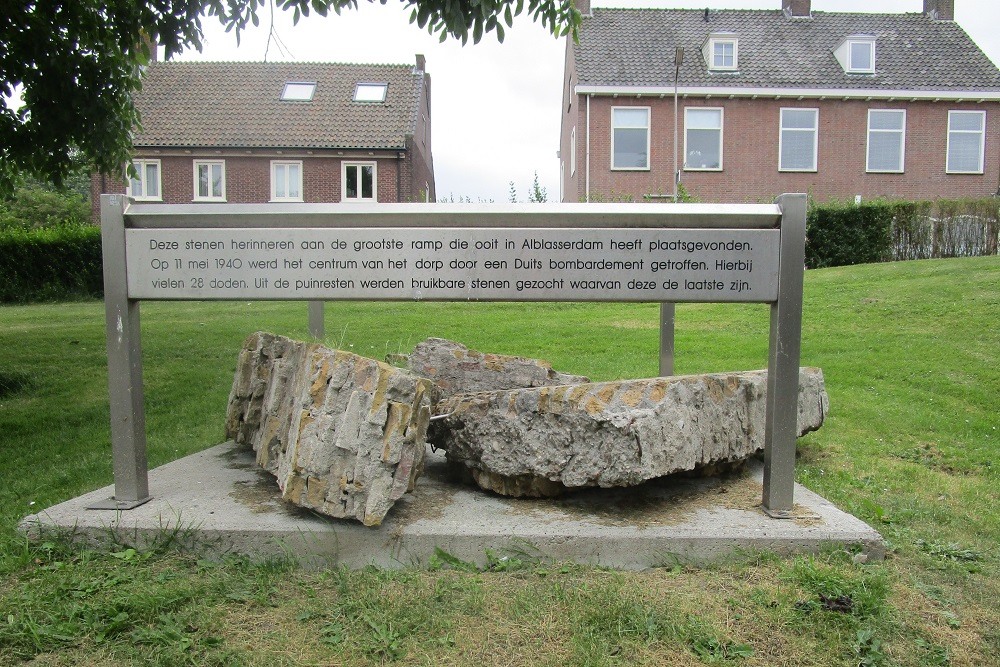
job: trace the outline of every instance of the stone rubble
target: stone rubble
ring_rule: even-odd
[[[336,518],[353,518],[369,526],[379,525],[393,504],[407,491],[411,491],[423,467],[428,422],[439,391],[431,381],[372,359],[259,331],[248,338],[241,350],[227,411],[226,436],[253,448],[260,466],[275,475],[283,498],[298,505]]]
[[[550,497],[572,488],[629,486],[676,472],[693,470],[705,466],[743,460],[764,449],[766,370],[736,373],[684,376],[532,388],[452,396],[442,401],[435,410],[442,416],[432,423],[429,438],[433,445],[446,450],[449,460],[463,464],[481,488],[509,496]],[[820,428],[829,407],[821,369],[802,368],[800,374],[797,426],[799,435]]]
[[[436,382],[444,397],[459,394],[556,385],[570,385],[590,382],[588,378],[555,371],[548,361],[508,355],[485,353],[470,349],[461,343],[439,338],[428,338],[416,346],[409,358],[409,369],[417,375],[428,378]]]

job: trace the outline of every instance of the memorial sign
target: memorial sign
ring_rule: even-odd
[[[322,300],[418,300],[680,302],[754,302],[770,304],[771,316],[765,444],[764,509],[774,516],[787,516],[792,507],[798,387],[806,195],[782,195],[774,205],[657,204],[517,205],[482,206],[422,204],[350,205],[270,204],[259,205],[197,204],[188,205],[130,204],[120,195],[102,195],[102,229],[115,495],[100,508],[128,509],[148,500],[139,315],[140,300],[310,300],[310,318]],[[661,317],[661,347],[672,341],[672,317]]]
[[[130,299],[342,299],[568,301],[667,301],[758,302],[776,299],[779,230],[525,229],[284,229],[135,229],[126,231],[128,288]]]

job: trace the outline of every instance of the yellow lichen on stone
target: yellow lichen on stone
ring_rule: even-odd
[[[282,494],[282,498],[300,504],[305,490],[306,482],[304,478],[297,474],[293,474],[286,484]]]
[[[631,408],[638,406],[642,401],[644,393],[644,389],[641,384],[629,383],[622,388],[626,389],[619,395],[619,400],[625,405]]]
[[[330,374],[328,358],[323,358],[313,383],[310,389],[310,398],[314,404],[322,404],[324,400]]]
[[[667,387],[665,383],[661,381],[657,381],[649,388],[648,395],[649,400],[654,403],[660,403],[666,395],[667,391]]]
[[[313,477],[309,477],[306,481],[306,501],[309,506],[317,508],[321,507],[325,501],[328,488],[328,483],[321,478]]]
[[[606,404],[610,402],[621,385],[618,383],[607,383],[596,392],[596,395]]]
[[[601,401],[597,395],[592,395],[588,397],[583,406],[584,410],[591,416],[595,416],[601,413],[606,409],[607,405],[605,402]]]
[[[376,376],[376,381],[377,385],[372,398],[369,415],[374,415],[382,408],[386,401],[386,394],[388,386],[389,377],[389,373],[383,371],[380,366],[375,366]],[[371,392],[371,388],[366,386],[364,391]]]

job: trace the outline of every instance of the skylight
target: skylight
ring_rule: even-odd
[[[280,97],[281,101],[312,101],[316,87],[316,83],[312,82],[286,82]]]
[[[358,83],[355,89],[353,101],[357,102],[378,103],[385,102],[388,83]]]

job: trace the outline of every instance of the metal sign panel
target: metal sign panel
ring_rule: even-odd
[[[129,299],[378,300],[773,302],[778,298],[779,229],[671,229],[353,228],[166,228],[125,230]]]

